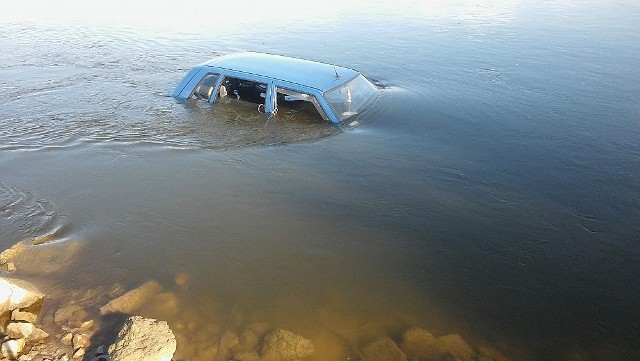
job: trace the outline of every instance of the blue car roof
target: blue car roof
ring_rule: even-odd
[[[250,52],[245,52],[226,55],[212,59],[200,65],[209,66],[248,73],[261,76],[277,79],[310,87],[315,88],[323,92],[333,88],[350,80],[359,73],[355,70],[338,66],[296,58],[269,54]]]

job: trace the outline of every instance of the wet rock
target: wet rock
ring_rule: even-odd
[[[509,360],[506,356],[496,349],[492,347],[486,346],[479,348],[479,356],[478,360],[481,361],[509,361]]]
[[[145,283],[139,287],[126,293],[123,295],[110,301],[104,306],[100,308],[101,314],[115,313],[119,312],[120,313],[130,314],[139,308],[156,295],[162,291],[162,286],[156,281],[151,280]]]
[[[475,360],[475,353],[469,345],[460,335],[456,334],[442,336],[437,338],[437,344],[438,348],[442,354],[449,354],[453,356],[457,359],[461,361],[468,361]]]
[[[439,357],[440,351],[436,344],[436,337],[427,331],[419,328],[412,328],[404,333],[402,342],[400,346],[409,359],[416,360],[435,360]]]
[[[219,348],[217,343],[213,343],[206,346],[200,350],[197,351],[197,355],[194,359],[205,360],[228,360],[228,355],[223,354],[219,354]]]
[[[0,315],[20,308],[26,308],[42,300],[44,296],[35,286],[28,282],[20,280],[0,277]]]
[[[21,351],[22,351],[25,345],[24,339],[11,339],[1,343],[0,350],[3,356],[9,359],[16,359]]]
[[[22,321],[32,323],[36,323],[38,317],[39,316],[35,314],[30,312],[24,311],[19,310],[21,309],[16,309],[12,311],[11,316],[11,320],[18,321]]]
[[[179,301],[177,297],[174,293],[170,292],[162,292],[154,294],[150,300],[151,305],[149,306],[145,305],[144,310],[145,314],[149,312],[149,316],[154,317],[169,317],[175,315],[179,310]]]
[[[288,361],[301,359],[311,355],[314,351],[314,347],[311,341],[289,331],[278,329],[265,336],[260,352],[261,356],[264,361]]]
[[[470,361],[476,359],[476,354],[466,341],[459,334],[453,334],[444,336],[436,337],[429,332],[419,328],[412,328],[403,334],[403,340],[401,344],[401,348],[405,353],[409,359],[413,359],[421,361],[441,360],[453,357],[453,359],[461,361]]]
[[[6,265],[11,262],[11,260],[21,253],[26,249],[27,245],[25,242],[18,242],[9,248],[5,250],[0,253],[0,265]]]
[[[54,318],[54,322],[59,325],[62,326],[74,328],[77,327],[83,323],[85,319],[89,317],[88,312],[83,308],[74,304],[72,304],[59,309],[55,313]]]
[[[234,355],[234,360],[243,361],[260,361],[260,357],[257,352],[240,352],[235,354]]]
[[[189,275],[183,272],[179,273],[177,273],[174,278],[176,285],[182,288],[187,288],[189,285]]]
[[[247,326],[247,329],[255,333],[255,334],[259,339],[266,335],[269,329],[269,325],[267,323],[261,322],[253,322]]]
[[[153,319],[149,319],[138,316],[133,316],[128,319],[120,331],[116,340],[109,348],[109,353],[113,361],[170,361],[176,349],[176,341],[172,331],[169,328],[166,322]]]
[[[238,338],[236,334],[230,331],[225,331],[221,337],[220,344],[222,349],[226,351],[231,349],[235,347],[239,342]]]
[[[381,338],[369,345],[364,349],[362,353],[365,360],[370,361],[407,361],[407,357],[404,352],[400,349],[394,341],[388,338]]]
[[[238,341],[238,345],[235,346],[233,350],[235,354],[251,352],[255,350],[259,343],[259,339],[255,332],[251,330],[247,329],[242,332],[240,336]]]
[[[20,270],[22,272],[41,275],[55,273],[63,271],[71,267],[78,258],[79,254],[86,249],[86,242],[79,240],[69,240],[53,244],[41,244],[42,240],[36,242],[30,241],[30,243],[21,253],[14,255],[13,261]]]

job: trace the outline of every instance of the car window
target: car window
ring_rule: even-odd
[[[379,92],[377,88],[362,75],[358,76],[344,84],[326,92],[325,97],[330,106],[341,121],[359,113],[369,104],[374,97]]]
[[[231,99],[258,104],[264,104],[267,90],[267,84],[238,78],[229,77],[225,77],[222,82],[218,93],[218,97]]]
[[[195,88],[191,96],[192,99],[200,99],[209,100],[212,94],[214,88],[219,78],[219,74],[213,73],[207,73],[201,80]]]
[[[298,115],[316,121],[328,120],[328,118],[316,98],[316,97],[310,94],[304,93],[281,87],[276,87],[276,104],[279,115]]]

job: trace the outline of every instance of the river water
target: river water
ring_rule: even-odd
[[[401,1],[266,3],[255,1],[224,5],[106,2],[4,2],[0,7],[0,244],[4,249],[26,238],[47,251],[19,264],[15,276],[30,279],[54,295],[50,302],[64,304],[76,292],[114,286],[127,290],[153,279],[177,296],[178,310],[149,306],[139,312],[167,320],[179,337],[179,359],[209,359],[203,351],[224,329],[239,333],[248,323],[259,322],[300,333],[316,343],[315,360],[343,360],[380,335],[398,340],[405,329],[418,326],[440,335],[459,333],[474,347],[489,345],[513,360],[640,360],[640,4],[636,1]],[[356,68],[382,87],[382,96],[358,119],[361,125],[347,130],[279,115],[270,121],[171,98],[169,94],[191,66],[222,54],[247,50],[283,54]],[[103,300],[97,296],[85,306],[95,313]]]

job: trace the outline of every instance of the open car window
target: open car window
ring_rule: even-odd
[[[264,104],[267,90],[267,84],[238,78],[229,77],[225,77],[220,86],[218,93],[218,98],[227,98],[257,104]]]
[[[315,120],[329,120],[328,118],[315,96],[308,94],[281,87],[276,87],[276,95],[277,93],[276,101],[278,112],[294,112],[301,113],[301,115],[307,116]]]

